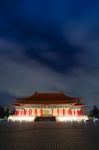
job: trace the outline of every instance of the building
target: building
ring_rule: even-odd
[[[66,96],[63,92],[55,93],[39,93],[35,92],[32,96],[23,98],[18,98],[13,106],[15,107],[15,114],[11,116],[9,116],[8,120],[19,121],[33,121],[38,117],[55,117],[56,119],[56,121],[74,121],[87,120],[87,116],[85,114],[85,105],[81,103],[81,98],[76,98],[68,96]]]

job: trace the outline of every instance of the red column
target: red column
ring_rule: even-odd
[[[75,109],[74,111],[74,117],[75,115]]]
[[[67,108],[65,109],[64,110],[65,116],[66,116],[70,115],[68,113],[68,108]]]
[[[39,116],[42,116],[42,108],[41,111],[41,115]]]
[[[35,109],[33,107],[32,111],[32,115],[35,116]]]
[[[15,115],[19,115],[19,110],[16,110],[15,113]]]
[[[21,115],[23,115],[23,110],[21,110]]]
[[[21,110],[19,108],[18,113],[18,115],[21,115]]]
[[[52,109],[52,117],[53,115],[53,107]]]
[[[27,110],[24,109],[24,115],[28,114],[27,113]]]
[[[63,108],[63,116],[65,116],[65,110]]]
[[[71,112],[72,110],[72,116],[74,116],[74,110],[72,108]]]
[[[59,116],[59,109],[57,109],[57,116]]]
[[[82,115],[82,111],[81,110],[77,110],[77,115],[80,116]]]
[[[58,116],[58,112],[57,108],[54,108],[53,111],[53,116]]]
[[[32,115],[32,109],[29,109],[29,115]]]
[[[29,109],[26,108],[25,111],[25,113],[28,117],[29,113]]]
[[[35,116],[37,116],[37,109],[35,109]]]
[[[68,111],[69,116],[70,115],[72,115],[72,110],[70,108]]]

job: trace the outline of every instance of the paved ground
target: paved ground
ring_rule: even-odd
[[[10,123],[4,122],[6,123],[0,123],[0,150],[98,150],[99,148],[99,123],[97,122],[96,124],[87,122],[88,123],[64,123],[50,122],[46,122],[24,123]]]

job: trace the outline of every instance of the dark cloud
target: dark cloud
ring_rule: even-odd
[[[99,94],[99,86],[98,82],[99,78],[99,62],[98,58],[99,54],[98,50],[99,48],[99,38],[98,34],[99,30],[99,2],[95,0],[96,1],[82,0],[84,1],[72,0],[68,1],[62,0],[54,1],[39,1],[41,0],[31,1],[9,1],[0,1],[0,41],[0,93],[1,93],[0,97],[4,103],[9,101],[15,97],[26,96],[31,95],[35,91],[63,91],[67,94],[74,96],[84,97],[86,103],[98,103]]]
[[[9,105],[15,102],[15,100],[17,97],[10,95],[8,94],[10,93],[0,93],[0,98],[1,100],[0,105]]]
[[[67,70],[67,71],[71,69],[73,67],[81,65],[80,61],[77,60],[76,54],[83,53],[81,52],[85,51],[80,48],[81,47],[73,46],[65,39],[64,39],[62,34],[59,29],[58,25],[55,25],[55,23],[51,22],[45,26],[45,25],[41,23],[36,21],[29,22],[25,21],[27,20],[15,19],[9,25],[12,31],[15,30],[17,34],[14,35],[18,38],[18,40],[25,44],[26,48],[25,52],[26,54],[30,59],[34,59],[38,61],[43,64],[45,64],[49,67],[58,71],[62,71],[63,72]],[[51,58],[51,55],[50,54],[54,54]]]

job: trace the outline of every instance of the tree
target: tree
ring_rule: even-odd
[[[3,107],[0,106],[0,118],[3,119],[5,115],[4,116],[4,112],[5,112]]]
[[[95,106],[94,106],[92,111],[93,115],[93,117],[98,118],[99,118],[99,111],[97,107]]]
[[[93,118],[93,113],[91,109],[87,114],[88,118],[91,119]]]
[[[0,105],[0,118],[3,119],[10,117],[9,116],[9,110],[4,108],[5,107],[1,107]]]

